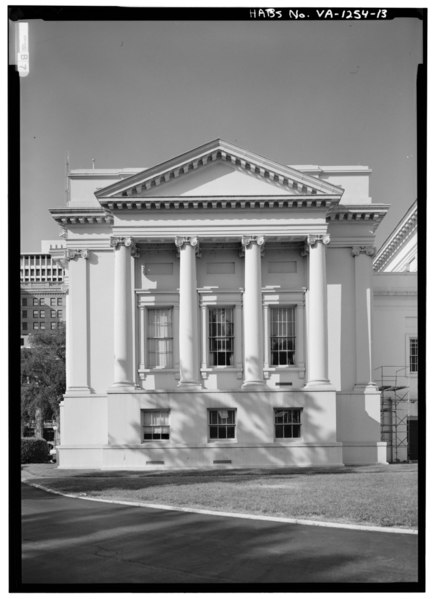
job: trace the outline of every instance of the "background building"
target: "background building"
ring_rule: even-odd
[[[46,240],[41,242],[41,251],[32,253],[20,253],[20,283],[21,323],[21,346],[28,346],[28,336],[32,333],[42,330],[52,330],[64,325],[65,319],[65,291],[63,286],[64,272],[60,264],[54,262],[50,254],[50,248],[60,248],[64,246],[63,241],[50,241]]]
[[[418,374],[417,269],[417,202],[414,202],[378,251],[374,260],[374,348],[375,378],[381,391],[382,427],[382,439],[387,442],[388,454],[388,462],[418,460]]]
[[[380,393],[373,381],[372,330],[372,262],[375,231],[389,207],[371,203],[368,167],[283,166],[218,139],[149,169],[132,171],[90,169],[70,172],[68,206],[50,211],[64,231],[65,246],[50,253],[64,264],[68,277],[67,312],[67,390],[60,410],[62,436],[60,467],[142,468],[169,467],[270,466],[386,462],[386,446],[381,440]]]

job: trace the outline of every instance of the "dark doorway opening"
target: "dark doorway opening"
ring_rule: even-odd
[[[409,419],[407,425],[408,423],[408,461],[418,461],[418,419]]]

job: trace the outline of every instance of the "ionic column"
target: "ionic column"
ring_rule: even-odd
[[[67,249],[65,258],[68,265],[69,292],[66,301],[66,353],[67,375],[67,388],[66,393],[77,394],[90,394],[89,380],[88,345],[89,338],[88,334],[89,322],[88,297],[87,265],[88,251],[84,250]]]
[[[330,235],[310,235],[307,239],[309,250],[309,282],[308,315],[308,341],[307,345],[308,351],[308,379],[307,388],[329,385],[327,353],[328,349],[327,334],[327,295],[326,272],[326,255],[325,248],[330,242]]]
[[[179,346],[180,368],[180,378],[179,387],[199,387],[199,358],[198,315],[198,300],[196,274],[196,253],[198,249],[198,241],[196,237],[175,237],[175,243],[180,253],[180,275],[179,298]]]
[[[114,372],[113,389],[134,389],[133,376],[132,320],[131,281],[131,250],[135,247],[133,241],[129,238],[112,237],[111,245],[114,249]]]
[[[243,328],[244,336],[244,382],[241,388],[261,387],[265,384],[263,377],[263,316],[261,282],[261,249],[264,244],[264,237],[242,237],[242,243],[245,259],[245,284],[243,303],[244,324]]]
[[[356,379],[355,388],[376,387],[372,380],[373,376],[372,367],[373,362],[372,359],[372,259],[376,251],[375,247],[356,246],[352,248],[352,254],[354,258],[355,270],[355,307],[356,329]]]

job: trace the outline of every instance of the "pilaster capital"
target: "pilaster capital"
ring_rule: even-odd
[[[132,240],[131,247],[131,256],[134,258],[139,258],[141,253],[140,247],[133,241]]]
[[[352,249],[352,256],[355,257],[359,256],[361,254],[365,254],[366,256],[373,257],[376,253],[376,248],[373,246],[353,246]]]
[[[89,252],[85,249],[66,249],[65,254],[65,261],[68,262],[72,260],[76,260],[80,258],[88,259]]]
[[[324,245],[327,246],[330,242],[330,236],[329,234],[325,234],[323,235],[308,235],[306,241],[306,246],[307,248],[316,246],[318,242],[320,242]]]
[[[117,249],[122,246],[127,247],[133,247],[136,245],[130,237],[111,237],[110,240],[110,246],[114,248],[115,249]]]

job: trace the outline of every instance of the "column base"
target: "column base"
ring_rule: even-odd
[[[264,380],[257,380],[255,381],[244,381],[241,388],[244,389],[248,390],[252,390],[256,389],[258,390],[267,388],[267,386]]]
[[[180,381],[177,386],[178,389],[191,390],[202,390],[202,386],[200,383],[192,381],[183,381],[185,382]]]
[[[303,388],[303,390],[315,390],[336,391],[336,389],[333,384],[332,384],[327,380],[324,380],[320,381],[309,381]]]
[[[65,392],[65,396],[69,395],[73,396],[78,395],[88,395],[92,393],[91,389],[87,386],[72,386],[67,388]]]
[[[107,393],[117,393],[137,391],[137,387],[132,383],[114,383],[109,389],[108,387]]]
[[[355,392],[368,393],[375,393],[379,392],[379,390],[376,384],[372,382],[368,382],[370,383],[356,383],[353,388],[354,393]]]

